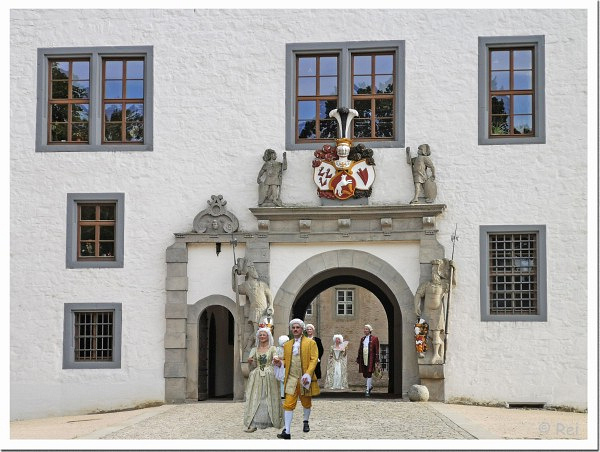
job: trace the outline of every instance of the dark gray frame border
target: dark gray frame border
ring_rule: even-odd
[[[546,225],[480,225],[480,301],[481,321],[547,321],[547,263],[546,240]],[[488,252],[488,233],[494,233],[498,232],[515,233],[532,232],[530,231],[538,232],[538,304],[539,310],[537,315],[489,315],[489,296],[488,283],[489,269],[487,260]]]
[[[286,44],[286,88],[285,110],[286,150],[313,150],[321,148],[326,142],[310,143],[295,143],[295,121],[296,115],[294,102],[295,96],[295,60],[294,55],[299,52],[304,53],[317,53],[325,51],[329,51],[340,54],[340,77],[339,96],[341,106],[349,106],[351,96],[350,91],[350,54],[355,51],[365,51],[394,50],[397,55],[396,80],[396,99],[395,108],[397,113],[395,122],[396,134],[396,140],[384,141],[364,141],[369,148],[387,148],[404,147],[405,143],[405,40],[389,40],[387,41],[356,41],[312,43],[294,43]]]
[[[124,264],[124,193],[67,193],[67,199],[66,244],[66,268],[122,268]],[[77,204],[81,202],[97,202],[113,201],[116,202],[115,256],[115,261],[77,261]]]
[[[36,152],[86,152],[109,151],[153,151],[153,46],[103,46],[101,47],[73,47],[39,48],[37,52],[37,100],[36,123]],[[144,98],[144,144],[134,144],[130,145],[118,144],[101,144],[100,133],[102,113],[102,104],[100,84],[102,79],[102,71],[101,58],[106,56],[139,56],[145,58]],[[47,135],[48,69],[48,58],[63,57],[90,57],[90,81],[89,144],[53,145],[47,145]]]
[[[122,321],[122,303],[64,303],[63,351],[63,369],[116,369],[121,368]],[[110,311],[111,309],[114,313],[113,324],[113,361],[107,362],[103,361],[85,362],[79,362],[74,360],[74,327],[72,315],[74,311]]]
[[[545,109],[545,37],[541,35],[531,36],[510,36],[478,37],[478,145],[532,144],[545,144],[546,140],[545,118],[546,114]],[[534,106],[535,116],[535,126],[536,134],[532,137],[523,137],[489,138],[487,117],[489,109],[487,96],[488,88],[487,68],[489,59],[487,49],[495,47],[512,46],[520,46],[535,46],[534,56],[535,78],[534,82],[535,96]]]

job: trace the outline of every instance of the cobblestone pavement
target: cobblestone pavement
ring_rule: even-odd
[[[302,432],[303,409],[299,403],[296,409],[291,430],[292,439],[310,439],[357,440],[373,438],[384,439],[475,439],[472,435],[426,404],[412,403],[400,400],[378,400],[374,399],[332,400],[314,398],[310,421],[311,431],[307,433]],[[202,402],[175,406],[169,410],[143,421],[106,435],[101,439],[232,439],[255,440],[275,439],[280,430],[271,428],[249,433],[244,432],[243,417],[244,404],[232,402]]]

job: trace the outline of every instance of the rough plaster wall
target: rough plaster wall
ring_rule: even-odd
[[[455,257],[460,273],[452,310],[446,393],[450,396],[490,400],[542,400],[557,404],[584,405],[586,397],[586,353],[581,340],[572,340],[573,331],[586,315],[586,51],[586,15],[584,10],[369,11],[370,28],[364,26],[364,11],[156,10],[11,10],[11,418],[73,413],[127,406],[164,398],[163,364],[165,249],[173,243],[173,232],[190,231],[192,221],[212,194],[222,193],[244,230],[256,230],[256,221],[247,208],[257,204],[256,179],[265,147],[284,150],[285,44],[291,42],[406,40],[406,143],[415,151],[419,143],[429,142],[437,172],[439,202],[447,204],[448,210],[438,221],[440,242],[449,250],[451,233],[458,222],[460,239]],[[154,45],[154,152],[35,154],[36,51],[39,47]],[[477,36],[535,34],[546,36],[546,145],[486,146],[477,146]],[[533,224],[547,224],[548,278],[548,323],[480,323],[478,225],[482,224]],[[65,233],[66,195],[70,192],[125,192],[125,266],[121,269],[65,270]],[[123,302],[123,347],[121,370],[62,370],[63,304],[69,302]],[[375,149],[377,178],[370,204],[404,204],[412,197],[412,180],[403,149]],[[284,176],[282,198],[287,205],[318,205],[311,176],[312,151],[288,152],[288,169]]]

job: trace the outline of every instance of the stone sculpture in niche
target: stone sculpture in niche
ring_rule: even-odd
[[[210,200],[206,200],[210,207],[196,215],[193,222],[193,231],[199,233],[215,234],[226,233],[231,233],[237,231],[239,223],[237,218],[225,208],[227,201],[223,199],[223,195],[212,195]]]
[[[426,203],[432,203],[435,199],[437,195],[437,187],[435,181],[435,168],[430,157],[431,153],[429,144],[421,144],[418,148],[418,155],[411,158],[410,147],[406,148],[407,163],[411,165],[413,178],[415,189],[415,193],[413,198],[410,202],[411,205],[419,202],[419,198],[424,194]]]
[[[419,358],[419,362],[425,364],[442,364],[444,357],[444,342],[442,334],[446,331],[446,311],[444,307],[444,298],[447,297],[451,289],[455,284],[455,269],[453,260],[443,259],[437,259],[432,261],[432,274],[431,281],[426,281],[419,286],[416,292],[414,299],[415,313],[420,324],[427,322],[432,346],[429,354],[429,347],[425,346],[421,352]]]
[[[311,162],[314,169],[313,179],[317,187],[318,196],[324,198],[342,200],[353,198],[364,198],[370,196],[375,178],[373,151],[362,144],[352,145],[352,140],[348,138],[350,125],[353,118],[359,115],[356,110],[343,107],[330,111],[329,116],[337,119],[340,138],[336,139],[336,146],[324,145],[322,149],[314,152],[315,159]]]
[[[272,318],[274,313],[273,304],[273,296],[267,283],[259,279],[259,275],[252,261],[240,258],[232,269],[232,288],[237,294],[246,295],[248,304],[240,299],[236,300],[239,306],[244,307],[244,317],[246,321],[242,329],[242,334],[243,354],[248,353],[254,344],[256,332],[259,324],[265,318]],[[237,275],[245,277],[245,281],[238,285],[237,280]]]
[[[277,162],[277,153],[272,149],[266,149],[263,155],[264,164],[262,166],[257,178],[257,182],[259,185],[259,198],[258,205],[261,207],[274,207],[272,206],[282,207],[282,202],[280,196],[283,172],[287,169],[287,165],[286,152],[283,153],[283,162]]]

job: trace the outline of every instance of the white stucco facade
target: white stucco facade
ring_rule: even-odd
[[[223,194],[228,210],[238,217],[241,231],[257,231],[257,221],[249,209],[257,206],[257,178],[265,148],[285,151],[285,45],[292,42],[405,41],[405,141],[415,154],[418,144],[429,142],[436,167],[437,202],[448,207],[436,221],[438,239],[450,257],[455,224],[459,235],[454,257],[459,272],[451,309],[446,370],[446,397],[479,401],[532,402],[587,408],[587,336],[580,326],[587,317],[587,30],[587,10],[542,10],[369,10],[369,26],[365,26],[365,10],[11,10],[10,51],[11,114],[10,145],[10,218],[11,234],[10,367],[11,419],[19,419],[107,410],[165,401],[165,250],[174,243],[174,233],[190,232],[194,218],[213,194]],[[144,152],[36,152],[37,52],[42,47],[153,46],[153,151]],[[478,145],[478,37],[541,35],[545,37],[545,144]],[[547,322],[481,322],[479,226],[483,225],[546,225]],[[120,268],[67,269],[65,263],[67,193],[125,193],[124,267]],[[108,303],[122,303],[122,338],[120,369],[62,369],[64,303]],[[274,295],[292,270],[315,254],[342,248],[366,252],[392,265],[414,293],[420,278],[418,245],[365,242],[279,245],[271,247],[270,280]],[[187,301],[190,305],[212,294],[235,298],[231,288],[232,248],[225,242],[218,257],[213,244],[189,246]],[[369,205],[408,204],[414,189],[404,148],[373,148],[377,175]],[[288,167],[283,176],[282,199],[285,206],[320,206],[312,177],[313,150],[287,151]],[[244,246],[235,251],[242,258]]]

